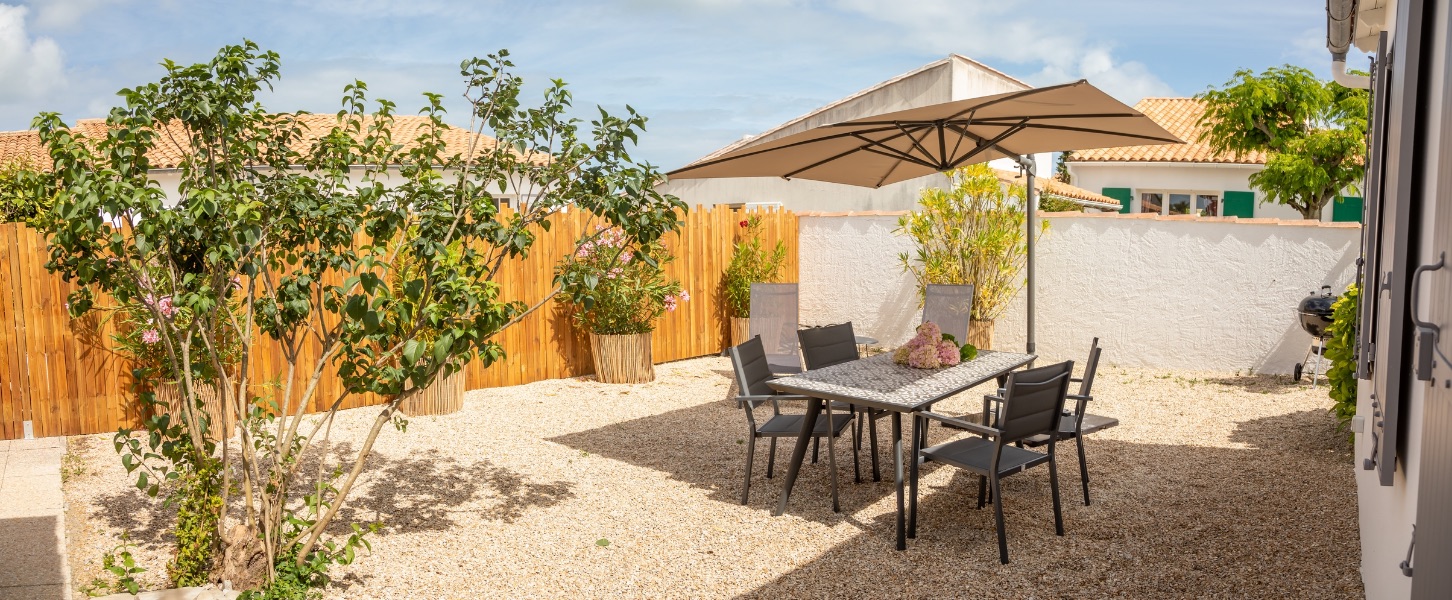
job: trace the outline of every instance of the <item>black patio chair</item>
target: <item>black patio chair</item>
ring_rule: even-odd
[[[935,322],[943,333],[951,335],[959,345],[967,342],[973,302],[974,286],[965,284],[961,285],[951,284],[926,284],[924,291],[924,300],[922,322]]]
[[[760,438],[770,438],[767,477],[772,479],[775,452],[778,438],[799,438],[804,414],[782,414],[780,405],[781,401],[799,401],[810,400],[808,396],[781,394],[777,393],[766,384],[772,377],[760,338],[754,337],[742,344],[729,349],[738,390],[737,401],[745,410],[750,437],[747,453],[742,505],[747,504],[752,473],[756,441]],[[834,439],[841,436],[844,430],[852,431],[853,414],[835,414],[829,402],[824,416],[818,419],[812,433],[814,438],[828,437],[833,505],[833,511],[839,511],[837,469],[835,464]],[[764,422],[758,424],[754,410],[759,406],[768,402],[771,406],[772,415]],[[855,448],[858,444],[854,431],[854,468],[859,464]]]
[[[750,288],[750,314],[747,337],[760,337],[766,354],[768,366],[773,374],[782,375],[800,373],[802,369],[796,332],[799,328],[798,284],[793,283],[751,283]]]
[[[1070,380],[1081,383],[1077,394],[1071,394],[1068,398],[1076,403],[1072,413],[1066,411],[1062,419],[1058,439],[1074,439],[1077,447],[1084,501],[1085,506],[1090,505],[1089,480],[1083,437],[1090,434],[1119,425],[1119,420],[1111,417],[1089,414],[1086,411],[1088,403],[1092,400],[1092,387],[1102,351],[1097,336],[1093,341],[1088,361],[1085,366],[1083,377]],[[1049,443],[1049,436],[1034,436],[1023,440],[1023,445],[1030,447],[1041,447]]]
[[[798,332],[801,351],[807,370],[819,369],[860,359],[855,335],[851,322],[841,324],[805,329]],[[860,441],[863,436],[864,420],[867,424],[874,481],[881,481],[878,453],[876,420],[888,415],[888,411],[857,406],[841,402],[833,402],[835,410],[847,410],[855,416],[857,422],[855,436],[858,445],[854,447],[854,452],[860,450]],[[817,461],[818,440],[814,440],[813,462]],[[855,481],[861,483],[860,472],[855,471]]]
[[[960,439],[917,451],[921,463],[941,462],[966,470],[979,476],[978,509],[984,508],[986,487],[991,489],[995,513],[1000,559],[1005,565],[1009,562],[1003,513],[1000,479],[1042,464],[1048,463],[1056,534],[1063,537],[1064,531],[1057,477],[1055,446],[1072,373],[1072,360],[1059,364],[1016,372],[1009,375],[1001,413],[1001,427],[992,427],[930,412],[919,412],[914,421],[933,420],[967,430],[980,436]],[[1048,435],[1047,452],[1043,453],[1018,447],[1013,444],[1037,435]],[[911,500],[908,532],[915,532],[917,507],[917,462],[915,462],[911,485]]]

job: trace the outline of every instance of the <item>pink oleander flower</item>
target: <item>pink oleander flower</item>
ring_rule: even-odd
[[[234,275],[231,279],[231,285],[235,288],[241,288],[242,284],[240,275]]]
[[[952,366],[960,363],[960,352],[958,347],[951,342],[945,339],[940,342],[937,347],[937,353],[938,359],[942,366]]]
[[[164,297],[157,302],[157,310],[163,317],[170,318],[178,312],[178,309],[174,306],[172,297]]]
[[[160,337],[159,332],[155,329],[148,329],[142,333],[141,338],[142,342],[149,344],[154,344],[160,341]]]
[[[686,302],[690,301],[691,297],[687,291],[683,289],[679,292],[678,296],[681,302]]]
[[[908,358],[908,365],[915,368],[924,369],[930,369],[937,368],[941,366],[936,346],[922,346],[910,352]]]
[[[674,311],[677,306],[677,301],[675,296],[666,296],[664,300],[664,306],[667,311]]]
[[[617,277],[623,273],[623,269],[620,267],[614,267],[607,272],[606,277],[609,279],[613,279]]]
[[[628,264],[633,258],[633,254],[628,252],[623,252],[620,256],[620,262],[623,264]]]

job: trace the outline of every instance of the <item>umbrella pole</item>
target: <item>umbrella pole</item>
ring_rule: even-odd
[[[1034,354],[1036,347],[1035,338],[1035,238],[1037,219],[1037,200],[1035,176],[1035,163],[1032,156],[1019,157],[1019,163],[1025,171],[1027,184],[1026,195],[1026,225],[1027,229],[1026,250],[1026,353]]]

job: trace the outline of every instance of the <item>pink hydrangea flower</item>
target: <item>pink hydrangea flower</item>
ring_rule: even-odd
[[[937,356],[942,366],[951,366],[959,364],[960,360],[960,352],[957,346],[947,340],[942,340],[939,344],[937,350]]]
[[[921,324],[916,330],[919,336],[925,337],[929,341],[935,343],[942,338],[942,333],[940,327],[936,324],[929,321]]]
[[[146,330],[142,333],[141,338],[142,341],[147,344],[154,344],[160,341],[160,336],[158,331],[155,328]]]
[[[893,359],[895,363],[904,365],[908,364],[908,360],[912,349],[906,345],[899,348],[894,352]]]
[[[936,346],[923,346],[909,352],[908,365],[915,368],[924,369],[931,369],[940,367],[941,363],[939,359]]]

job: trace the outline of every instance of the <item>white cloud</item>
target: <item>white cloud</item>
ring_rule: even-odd
[[[42,37],[32,38],[27,30],[25,18],[28,12],[28,8],[0,4],[0,81],[5,82],[0,87],[0,103],[39,98],[65,84],[64,63],[62,53],[58,45],[51,38]]]
[[[1111,43],[1087,40],[1072,24],[1059,23],[1034,13],[1034,7],[1019,0],[968,3],[957,0],[920,0],[888,3],[875,0],[838,0],[838,7],[894,27],[894,37],[905,47],[919,51],[929,49],[942,54],[953,52],[988,61],[996,59],[1020,64],[1041,65],[1041,71],[1028,79],[1035,84],[1054,84],[1082,78],[1087,79],[1115,97],[1130,103],[1147,96],[1174,94],[1172,88],[1141,63],[1116,59]]]
[[[63,28],[68,27],[79,22],[86,16],[104,5],[118,2],[121,0],[37,0],[31,4],[36,7],[35,23],[37,27],[46,28]]]

